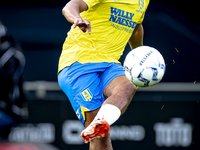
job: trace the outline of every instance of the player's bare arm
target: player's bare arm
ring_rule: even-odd
[[[83,19],[80,15],[80,13],[87,10],[88,8],[87,4],[83,1],[81,0],[72,0],[68,2],[62,10],[62,13],[64,16],[68,21],[69,22],[74,24],[74,28],[78,26],[83,32],[86,32],[88,30],[89,35],[91,32],[91,27],[90,22],[85,19]]]
[[[136,47],[144,45],[143,44],[143,34],[144,32],[142,24],[137,24],[137,25],[134,30],[129,40],[129,44],[131,48],[132,49],[136,48]]]

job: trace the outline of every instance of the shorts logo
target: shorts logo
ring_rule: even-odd
[[[89,89],[84,90],[81,94],[82,98],[86,100],[84,101],[91,101],[92,99],[92,94]]]

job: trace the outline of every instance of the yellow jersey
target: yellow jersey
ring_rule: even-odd
[[[132,33],[137,24],[139,24],[143,22],[145,12],[149,3],[149,0],[83,0],[88,6],[88,10],[83,12],[80,14],[83,19],[90,21],[91,25],[91,34],[88,34],[88,32],[82,32],[78,27],[74,28],[73,25],[67,35],[65,42],[64,41],[62,52],[59,61],[58,71],[60,71],[66,67],[71,65],[77,61],[82,64],[87,63],[112,62],[121,63],[117,60],[119,60]]]

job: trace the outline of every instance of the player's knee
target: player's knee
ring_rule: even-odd
[[[136,86],[133,84],[129,82],[129,83],[126,84],[125,89],[125,90],[129,97],[134,95],[136,91]]]
[[[124,97],[122,98],[125,98],[123,102],[125,102],[124,105],[124,106],[121,110],[122,115],[126,110],[128,106],[132,100],[134,95],[136,91],[136,86],[129,82],[128,85],[127,83],[124,89]]]

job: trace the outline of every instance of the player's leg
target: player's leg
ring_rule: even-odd
[[[102,106],[108,104],[114,105],[120,109],[123,114],[131,101],[135,92],[135,86],[127,80],[128,79],[124,76],[119,76],[111,81],[106,87],[104,91],[104,94],[107,99],[104,102]],[[112,150],[112,147],[110,133],[109,133],[104,137],[99,139],[95,139],[91,141],[90,142],[90,150]],[[99,115],[96,114],[100,111],[99,110],[98,108],[97,110],[88,112],[85,112],[86,119],[85,122],[85,126],[89,128],[84,129],[87,131],[92,129],[87,126],[92,126],[90,125],[95,123],[90,123],[96,121],[93,119]],[[108,112],[109,114],[109,110],[105,110],[107,111],[100,114],[107,115]],[[92,128],[95,128],[93,125]]]
[[[124,112],[131,101],[135,92],[136,87],[125,77],[124,72],[122,66],[118,64],[114,64],[107,68],[101,76],[101,81],[103,82],[104,96],[106,99],[95,117],[94,121],[95,123],[95,120],[104,118],[110,125],[116,121],[120,116],[120,114]],[[96,126],[95,128],[93,121],[82,133],[81,135],[84,135],[83,137],[85,140],[85,134],[87,140],[89,136],[92,140],[94,133],[91,137],[91,134],[87,135],[91,130],[95,131]]]
[[[111,140],[110,133],[108,133],[107,136],[99,139],[96,139],[90,142],[90,150],[113,150]]]
[[[105,137],[97,139],[92,140],[90,143],[90,150],[113,150],[112,146],[111,141],[110,133],[108,133]],[[85,126],[88,127],[95,117],[99,110],[99,108],[93,111],[91,111],[85,112],[86,119],[85,122]]]
[[[135,85],[132,84],[126,77],[127,76],[120,76],[116,78],[109,83],[104,90],[104,95],[106,99],[103,104],[111,104],[118,107],[121,111],[122,115],[124,113],[132,99],[135,93],[136,89]]]
[[[112,63],[111,62],[111,66],[107,68],[101,76],[101,78],[103,86],[104,91],[103,92],[104,96],[106,99],[103,104],[101,108],[96,117],[96,118],[100,118],[103,116],[105,116],[105,118],[109,123],[110,124],[114,123],[120,116],[122,114],[123,114],[131,101],[135,93],[136,89],[135,85],[134,85],[126,78],[125,73],[123,68],[120,64]]]
[[[120,64],[112,63],[110,64],[112,64],[102,75],[103,84],[104,92],[103,91],[104,96],[106,99],[102,105],[109,104],[113,105],[120,109],[122,115],[124,113],[127,107],[131,101],[136,91],[136,87],[126,78],[124,69],[123,68]],[[112,111],[114,111],[113,109]]]
[[[99,75],[99,71],[102,70],[106,70],[103,68],[107,68],[107,64],[102,66],[100,65],[94,64],[82,65],[79,63],[75,63],[73,66],[66,68],[62,71],[59,73],[58,80],[59,84],[61,88],[65,93],[68,97],[78,117],[86,127],[92,122],[98,111],[105,99],[103,95],[103,89],[100,80]],[[100,144],[99,148],[106,150],[112,150],[111,147],[110,137],[109,135],[104,138],[95,140],[91,142],[91,150],[92,150],[92,147],[98,143]],[[89,66],[89,71],[88,69]]]
[[[103,105],[106,104],[111,104],[118,107],[121,111],[123,113],[126,109],[128,105],[131,101],[135,92],[135,86],[133,86],[130,82],[126,80],[126,77],[122,76],[118,76],[120,77],[115,78],[112,82],[108,84],[104,91],[105,95],[108,98],[104,101]],[[112,147],[110,133],[108,133],[107,136],[104,137],[99,139],[95,139],[90,142],[90,150],[112,150]],[[96,110],[91,112],[85,112],[86,118],[85,125],[86,127],[90,126],[90,123],[94,121],[93,120],[96,115],[99,111],[99,109]],[[87,127],[85,130],[87,131]],[[108,113],[110,112],[105,112]]]

